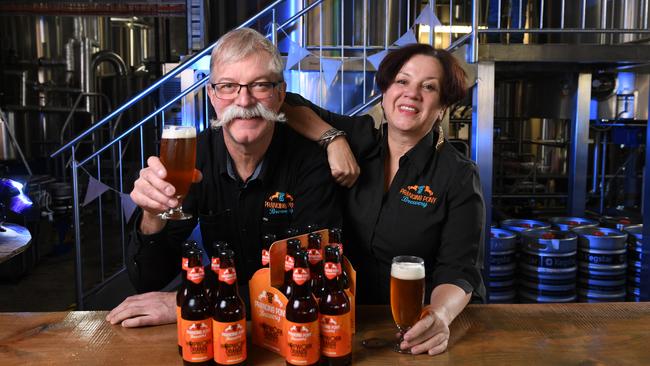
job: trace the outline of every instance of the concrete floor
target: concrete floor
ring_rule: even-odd
[[[76,310],[74,245],[71,232],[67,234],[63,245],[60,244],[54,225],[47,222],[41,222],[37,240],[33,240],[37,248],[31,248],[21,256],[0,264],[0,312],[14,312],[27,311],[31,312]],[[114,280],[95,293],[85,298],[85,310],[110,310],[128,296],[135,293],[124,270]],[[84,226],[89,229],[82,234],[83,274],[85,292],[101,281],[99,253],[99,246],[92,232],[96,224],[90,223]],[[105,278],[121,270],[121,243],[105,243]],[[37,260],[31,261],[32,256],[39,256]],[[33,250],[37,249],[38,255]]]

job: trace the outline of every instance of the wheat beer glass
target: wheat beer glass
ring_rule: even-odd
[[[400,333],[400,339],[394,348],[395,351],[401,353],[410,353],[410,351],[400,349],[400,345],[403,340],[404,335],[420,318],[424,300],[425,282],[425,269],[423,259],[415,256],[397,256],[392,259],[390,286],[391,309],[394,320]]]
[[[191,185],[195,167],[196,153],[196,129],[192,126],[165,125],[162,134],[160,149],[160,159],[167,172],[167,177],[164,179],[175,187],[175,197],[179,202],[178,206],[160,214],[160,218],[171,220],[184,220],[189,219],[193,216],[182,211],[182,200],[187,194]]]

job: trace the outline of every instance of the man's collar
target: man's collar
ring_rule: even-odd
[[[275,165],[284,148],[285,133],[284,130],[286,127],[280,123],[276,123],[273,132],[273,136],[270,144],[265,153],[256,167],[248,182],[257,179],[264,181],[270,166],[271,167]],[[237,173],[231,156],[226,146],[224,139],[224,129],[220,127],[212,131],[215,139],[215,152],[217,159],[217,170],[218,174],[229,177],[237,181],[241,181]]]

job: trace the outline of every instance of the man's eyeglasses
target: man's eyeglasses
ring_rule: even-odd
[[[227,82],[221,83],[212,83],[210,84],[214,90],[218,98],[226,100],[231,100],[236,98],[242,87],[246,87],[251,94],[257,99],[263,99],[270,98],[273,94],[274,88],[282,83],[280,82],[254,82],[247,84],[242,84]]]

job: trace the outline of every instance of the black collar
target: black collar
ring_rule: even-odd
[[[285,142],[287,141],[286,132],[287,127],[280,123],[276,122],[274,128],[272,140],[260,163],[262,165],[261,170],[256,180],[260,180],[263,184],[272,173],[271,167],[276,165],[280,156],[284,155],[284,151],[287,147]],[[228,172],[228,161],[229,153],[225,144],[223,128],[215,128],[210,127],[214,149],[213,150],[213,156],[216,156],[217,168],[217,173],[222,176],[231,178]]]
[[[437,128],[432,128],[419,142],[402,156],[399,162],[400,167],[407,163],[412,165],[416,169],[417,174],[421,174],[430,160],[434,155],[436,151],[436,145],[438,141],[439,133],[437,132]],[[383,126],[382,143],[381,141],[382,158],[385,158],[388,150],[387,135],[388,135],[387,124],[384,124]]]

